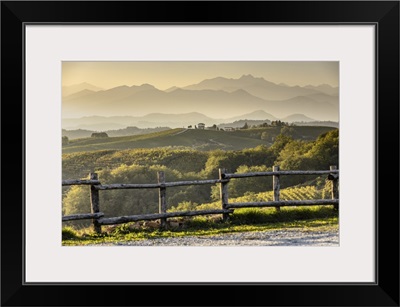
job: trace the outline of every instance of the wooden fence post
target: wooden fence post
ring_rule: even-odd
[[[331,177],[332,186],[331,191],[331,198],[334,199],[339,199],[338,186],[338,178],[337,174],[333,174]],[[337,170],[337,166],[330,166],[330,170]],[[338,210],[340,205],[336,204],[334,205],[334,209]]]
[[[95,189],[93,183],[90,187],[90,193],[91,209],[91,213],[96,213],[100,212],[99,197],[99,191]],[[93,231],[94,229],[95,233],[100,234],[101,232],[101,226],[98,222],[97,219],[92,219],[93,227]],[[98,174],[96,173],[90,173],[89,176],[90,176],[90,180],[98,180]]]
[[[159,189],[159,213],[166,213],[167,209],[166,198],[166,188],[165,186],[161,186]],[[165,185],[165,174],[163,171],[159,171],[158,174],[158,183],[162,185]],[[161,223],[161,227],[165,227],[167,223],[167,219],[166,218],[162,218],[160,219]]]
[[[279,201],[280,199],[280,176],[278,175],[273,175],[273,201]],[[280,170],[279,166],[273,166],[273,172],[277,172]],[[280,211],[280,206],[277,206],[275,207],[277,211]]]
[[[220,196],[222,207],[223,210],[227,209],[226,207],[228,203],[228,182],[221,182],[220,185]],[[226,169],[222,168],[222,170],[220,167],[219,172],[219,179],[221,180],[225,179],[225,177]],[[229,214],[227,213],[223,213],[223,221],[227,221],[229,217]]]

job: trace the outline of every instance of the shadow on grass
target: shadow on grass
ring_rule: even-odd
[[[63,228],[63,242],[69,243],[80,242],[84,244],[96,241],[149,239],[154,238],[193,235],[207,235],[221,233],[251,231],[258,227],[271,228],[315,227],[331,225],[337,223],[338,211],[331,207],[321,206],[315,206],[313,207],[282,207],[279,211],[274,208],[250,208],[236,209],[226,222],[222,220],[222,215],[202,216],[197,216],[190,218],[181,219],[182,222],[180,227],[153,228],[147,228],[137,227],[139,223],[129,223],[113,226],[110,228],[103,228],[103,234],[96,234],[86,230],[83,234],[68,227]]]

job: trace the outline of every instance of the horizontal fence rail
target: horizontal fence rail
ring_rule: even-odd
[[[229,210],[215,209],[213,210],[204,210],[190,211],[172,212],[168,213],[150,214],[138,215],[126,216],[107,218],[100,219],[99,222],[102,225],[111,225],[144,220],[153,220],[167,218],[175,217],[190,216],[194,216],[203,215],[233,213],[235,210]]]
[[[62,217],[62,221],[80,220],[87,219],[97,219],[104,216],[104,213],[98,212],[99,213],[90,214],[92,213],[84,214],[80,214],[64,216]]]
[[[222,214],[223,221],[226,221],[236,208],[269,207],[274,207],[279,211],[281,207],[328,205],[333,205],[335,209],[339,210],[339,194],[338,189],[339,171],[335,166],[331,166],[329,170],[299,170],[293,171],[287,170],[281,171],[278,166],[273,166],[273,170],[269,172],[227,173],[225,169],[219,169],[219,179],[183,181],[165,182],[165,173],[161,171],[157,173],[157,177],[158,183],[150,184],[101,184],[96,173],[89,173],[90,179],[68,180],[62,180],[62,186],[81,185],[90,185],[90,193],[91,213],[70,215],[63,216],[61,221],[65,222],[69,221],[91,219],[95,233],[101,233],[101,225],[112,225],[145,220],[160,220],[160,226],[165,227],[168,218],[203,215]],[[100,212],[100,202],[99,191],[112,190],[117,190],[120,189],[159,189],[159,213],[126,216],[110,217],[104,217],[104,213]],[[198,185],[204,185],[207,184],[220,184],[220,195],[221,209],[199,210],[189,211],[167,212],[166,193],[167,188],[172,187]],[[326,179],[331,181],[331,199],[303,200],[280,200],[280,176],[290,176],[293,175],[328,175]],[[230,179],[237,178],[261,177],[260,176],[273,176],[273,201],[257,202],[241,202],[229,203],[228,192],[228,186]]]
[[[96,185],[93,187],[97,190],[106,190],[127,189],[145,189],[160,188],[167,187],[188,186],[193,185],[214,184],[223,182],[227,182],[230,180],[223,180],[215,179],[213,180],[205,180],[185,181],[181,181],[171,182],[152,184],[112,184],[100,185]]]
[[[100,183],[100,181],[98,180],[63,180],[62,182],[62,186],[79,185],[99,185]]]
[[[243,208],[256,207],[260,207],[293,206],[304,206],[327,205],[335,205],[339,203],[340,202],[336,199],[323,199],[319,200],[284,200],[280,201],[260,202],[244,202],[242,203],[238,202],[232,203],[227,204],[226,208]]]

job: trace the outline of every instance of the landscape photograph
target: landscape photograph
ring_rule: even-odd
[[[63,61],[62,66],[62,112],[61,116],[62,170],[62,246],[122,245],[141,246],[339,246],[339,62],[332,61],[79,61]]]

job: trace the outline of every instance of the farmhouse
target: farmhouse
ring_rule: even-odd
[[[205,124],[203,123],[198,123],[197,127],[199,128],[197,129],[205,129]]]

